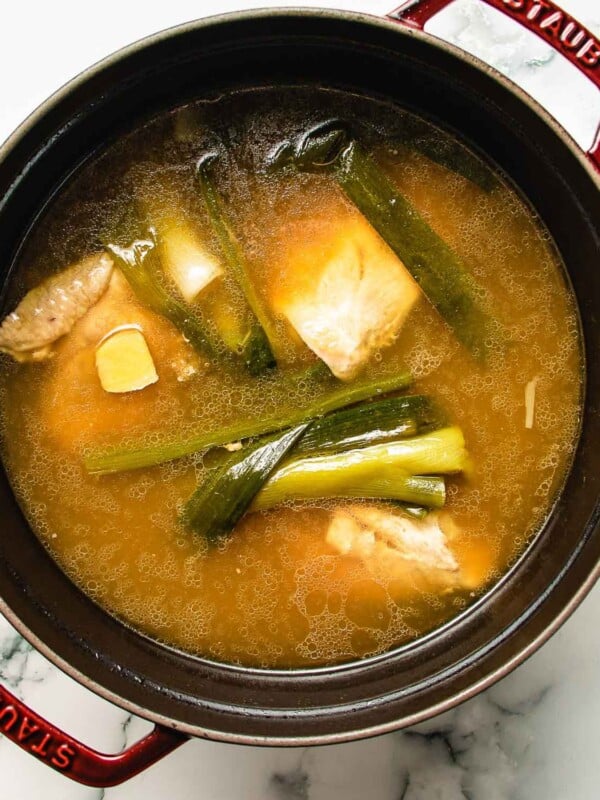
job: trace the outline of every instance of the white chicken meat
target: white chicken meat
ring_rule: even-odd
[[[335,510],[326,535],[327,542],[340,554],[360,559],[372,574],[393,578],[409,577],[412,583],[421,578],[447,585],[459,584],[459,565],[448,544],[447,537],[440,525],[439,514],[431,513],[421,520],[415,519],[377,507],[356,504]]]
[[[399,331],[420,294],[419,287],[401,262],[371,227],[361,223],[349,225],[339,237],[339,242],[334,253],[323,266],[316,282],[312,282],[306,291],[292,293],[281,305],[281,311],[308,347],[325,362],[335,376],[342,380],[351,380],[370,360],[374,352],[390,344]]]

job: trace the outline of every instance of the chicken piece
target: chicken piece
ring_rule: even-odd
[[[135,430],[155,430],[161,415],[157,403],[158,396],[179,397],[182,413],[188,395],[174,390],[181,378],[202,372],[203,368],[198,355],[180,333],[170,322],[146,308],[138,301],[120,270],[114,269],[107,291],[94,307],[75,325],[71,334],[58,343],[55,357],[49,365],[49,370],[40,399],[40,418],[55,447],[72,452],[81,447],[108,441],[118,442]],[[141,329],[160,375],[160,380],[143,391],[123,394],[105,392],[98,379],[96,360],[97,347],[105,336],[116,329],[125,327]]]
[[[355,518],[363,525],[373,529],[386,544],[402,553],[404,557],[429,567],[454,571],[458,570],[458,564],[447,544],[447,538],[440,526],[439,514],[430,514],[421,520],[411,519],[401,514],[393,514],[388,511],[373,507],[357,505],[352,512]]]
[[[309,348],[325,362],[335,376],[343,380],[351,380],[369,361],[374,351],[391,344],[421,293],[419,287],[400,261],[371,227],[364,220],[352,220],[336,236],[333,249],[324,247],[329,257],[324,264],[316,283],[312,278],[309,286],[292,291],[278,303],[280,310]]]
[[[373,575],[394,579],[405,577],[414,584],[418,581],[429,583],[433,581],[448,586],[456,585],[460,582],[459,565],[448,545],[446,536],[440,527],[438,514],[432,512],[422,520],[415,520],[374,506],[353,505],[339,509],[335,512],[326,535],[326,540],[338,553],[359,558]]]
[[[9,354],[17,361],[40,361],[51,357],[53,353],[52,344],[71,331],[73,327],[99,299],[107,289],[113,269],[113,262],[109,255],[103,252],[88,257],[46,280],[27,294],[15,309],[3,321],[0,327],[0,350]]]

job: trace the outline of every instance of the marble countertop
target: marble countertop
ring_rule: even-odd
[[[600,795],[600,760],[597,756],[600,720],[600,593],[598,586],[564,627],[539,652],[496,686],[452,711],[412,729],[357,743],[304,749],[251,748],[193,740],[142,775],[108,791],[81,787],[50,770],[0,737],[0,795],[8,800],[233,800],[513,800],[596,800]],[[295,3],[234,0],[171,0],[167,3],[139,4],[106,0],[98,5],[59,0],[44,4],[23,0],[19,3],[3,3],[0,16],[0,141],[41,101],[80,70],[114,50],[145,35],[204,14],[270,5],[326,6],[381,13],[392,10],[393,0],[341,0]],[[517,82],[551,111],[583,147],[589,146],[600,114],[600,94],[546,45],[477,0],[458,0],[428,26],[428,30],[476,54]],[[92,746],[114,753],[141,736],[151,726],[90,693],[59,671],[29,645],[0,616],[0,681],[42,714]],[[600,34],[600,3],[596,0],[562,0],[563,7]]]

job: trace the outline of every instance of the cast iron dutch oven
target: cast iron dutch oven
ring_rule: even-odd
[[[5,286],[20,242],[49,196],[68,175],[122,126],[193,97],[244,86],[298,83],[341,88],[383,98],[410,109],[457,133],[493,159],[514,181],[542,217],[563,256],[578,301],[587,360],[586,395],[579,444],[564,490],[541,534],[503,581],[457,620],[409,646],[363,662],[309,671],[264,671],[217,664],[163,647],[120,624],[83,595],[53,562],[26,523],[3,472],[0,478],[0,610],[39,651],[85,686],[121,706],[156,723],[155,731],[128,751],[112,757],[98,753],[54,728],[0,687],[0,732],[67,776],[91,785],[110,786],[127,779],[193,736],[247,744],[288,745],[340,742],[403,727],[447,709],[497,680],[534,651],[565,620],[593,585],[600,571],[600,357],[600,138],[586,156],[543,110],[503,77],[473,58],[422,32],[423,23],[450,0],[415,0],[385,18],[318,10],[259,11],[207,19],[153,36],[112,56],[70,83],[33,114],[0,149],[0,263]],[[574,63],[600,88],[600,45],[593,35],[547,0],[485,0],[538,33]]]

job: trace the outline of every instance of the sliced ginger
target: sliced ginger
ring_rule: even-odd
[[[153,359],[143,334],[137,327],[128,327],[115,330],[103,339],[96,349],[96,366],[101,385],[104,390],[111,393],[122,393],[138,391],[158,381],[158,376]]]

